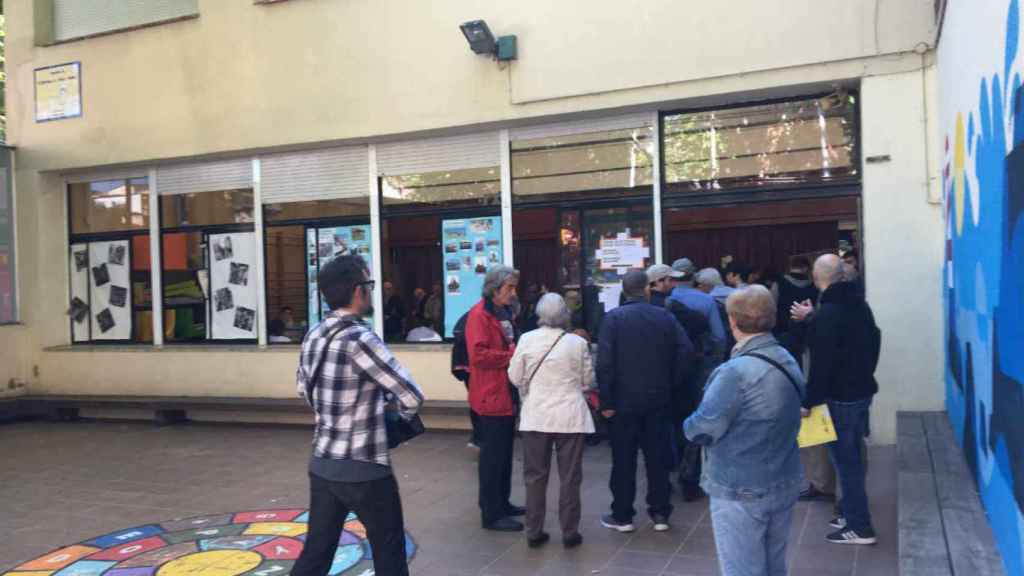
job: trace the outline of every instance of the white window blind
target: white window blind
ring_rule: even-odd
[[[535,125],[517,128],[510,130],[510,139],[515,140],[527,140],[560,136],[619,130],[651,126],[653,115],[649,112],[612,117],[569,121]]]
[[[500,165],[499,131],[423,139],[411,141],[385,143],[377,146],[378,171],[382,175],[396,176],[401,175],[442,171],[491,167]]]
[[[261,187],[263,204],[362,197],[369,195],[368,182],[368,149],[364,146],[303,151],[269,155],[261,158]]]
[[[252,188],[252,161],[248,158],[221,161],[177,164],[157,167],[157,190],[160,195],[169,195]]]
[[[198,14],[198,0],[52,0],[53,6],[54,38],[59,41],[85,37],[107,32],[132,28],[148,24],[170,20]]]

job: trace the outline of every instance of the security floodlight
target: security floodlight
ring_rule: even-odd
[[[479,55],[490,55],[501,61],[514,60],[517,56],[517,44],[515,35],[504,36],[496,38],[484,20],[473,20],[459,25],[473,52]]]
[[[477,54],[495,54],[497,49],[497,42],[495,37],[484,20],[475,20],[461,24],[460,27],[473,52]]]

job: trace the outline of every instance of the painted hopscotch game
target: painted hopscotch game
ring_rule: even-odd
[[[300,509],[275,509],[202,516],[134,527],[61,548],[18,566],[2,576],[288,576],[301,551],[307,533],[308,511]],[[372,551],[366,537],[366,530],[354,514],[350,514],[345,523],[329,575],[368,576],[373,574]],[[407,554],[410,561],[417,550],[413,540],[406,535]]]

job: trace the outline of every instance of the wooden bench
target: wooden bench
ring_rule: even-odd
[[[1005,574],[1001,558],[996,548],[991,528],[980,500],[976,485],[954,436],[946,414],[942,412],[901,412],[897,415],[899,560],[901,576],[984,576]]]
[[[78,419],[83,410],[97,409],[152,412],[152,417],[156,423],[163,425],[187,421],[190,412],[201,411],[233,412],[238,413],[254,412],[274,414],[305,415],[310,413],[310,409],[301,398],[189,397],[147,396],[62,395],[25,395],[6,399],[15,406],[14,413],[19,418],[45,418],[55,421],[66,421]],[[465,416],[468,405],[465,401],[427,400],[420,412],[425,417]]]

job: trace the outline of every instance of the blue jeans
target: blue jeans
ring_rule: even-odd
[[[793,510],[799,495],[799,488],[781,493],[771,494],[763,498],[744,500],[733,500],[711,497],[710,508],[719,561],[723,576],[783,576],[787,575],[786,552]]]
[[[836,468],[842,491],[840,510],[847,523],[847,529],[859,532],[873,529],[866,494],[866,471],[864,463],[863,439],[867,432],[868,420],[871,399],[852,402],[827,402],[837,435],[837,441],[830,445],[830,453]]]

